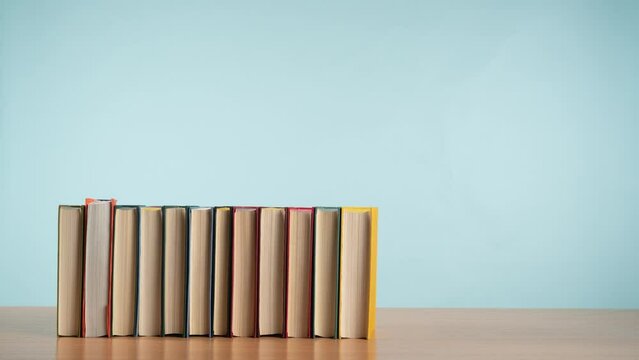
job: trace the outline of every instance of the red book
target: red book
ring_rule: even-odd
[[[103,200],[88,198],[86,200],[84,246],[82,307],[82,337],[90,337],[111,336],[111,296],[113,241],[113,227],[115,199]]]
[[[312,289],[313,257],[313,228],[314,208],[287,208],[287,215],[287,283],[284,337],[311,337],[312,331]]]

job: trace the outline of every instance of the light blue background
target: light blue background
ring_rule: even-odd
[[[81,203],[85,196],[116,197],[124,204],[376,205],[380,207],[378,304],[384,306],[465,307],[639,307],[639,2],[627,1],[439,2],[363,1],[271,2],[120,2],[0,0],[0,305],[55,305],[57,204]]]

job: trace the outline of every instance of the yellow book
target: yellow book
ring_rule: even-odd
[[[343,207],[341,216],[340,249],[339,320],[339,338],[373,338],[375,334],[376,300],[377,237],[377,227],[378,209],[373,207]]]

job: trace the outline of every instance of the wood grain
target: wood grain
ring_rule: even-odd
[[[138,358],[145,359],[247,359],[251,358],[282,359],[460,359],[639,359],[639,310],[525,310],[449,309],[378,309],[377,340],[290,339],[268,338],[189,338],[121,338],[105,339],[56,338],[55,333],[55,308],[0,308],[0,359],[73,359],[77,358],[108,359]]]

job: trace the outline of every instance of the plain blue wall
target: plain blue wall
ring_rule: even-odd
[[[470,307],[639,307],[639,3],[618,1],[480,2],[319,1],[307,2],[238,1],[164,4],[155,2],[0,1],[0,222],[0,305],[55,305],[57,204],[81,203],[85,196],[115,197],[125,204],[375,205],[380,207],[379,306]]]

